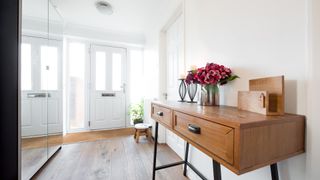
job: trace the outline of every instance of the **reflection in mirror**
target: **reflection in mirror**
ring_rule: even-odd
[[[41,54],[41,48],[47,46],[48,30],[48,1],[44,0],[24,0],[22,3],[22,28],[21,61],[21,134],[22,138],[21,143],[21,175],[22,179],[30,179],[35,173],[48,159],[47,153],[47,96],[47,92],[41,89],[41,63],[42,59],[46,59],[46,54]]]
[[[22,179],[30,179],[61,146],[62,142],[62,79],[61,75],[62,59],[62,31],[63,23],[61,18],[49,0],[24,0],[22,3],[22,22],[21,65],[21,133],[22,138],[21,142],[21,175]]]

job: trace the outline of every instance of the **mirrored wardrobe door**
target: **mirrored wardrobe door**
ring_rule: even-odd
[[[54,2],[49,1],[49,31],[48,54],[49,56],[47,60],[48,71],[47,77],[47,81],[48,103],[48,156],[49,158],[61,147],[62,143],[63,127],[62,114],[62,75],[63,43],[63,21],[58,11],[55,7]]]
[[[21,136],[21,175],[22,179],[30,179],[48,159],[48,140],[47,136],[48,132],[48,103],[47,82],[45,62],[48,57],[46,48],[48,45],[48,6],[49,4],[47,0],[22,0],[22,21],[21,66]]]

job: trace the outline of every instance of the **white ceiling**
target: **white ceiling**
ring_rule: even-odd
[[[99,34],[99,40],[103,37],[109,38],[117,35],[123,42],[123,38],[139,40],[139,42],[142,42],[148,32],[151,30],[159,29],[159,26],[164,26],[163,21],[168,19],[172,14],[174,10],[178,7],[182,0],[105,0],[113,6],[114,13],[110,15],[101,14],[95,7],[96,0],[50,0],[64,20],[64,32],[69,35],[86,36],[90,36]],[[47,17],[48,13],[47,9],[48,5],[48,1],[44,0],[23,0],[22,9],[23,18],[29,18],[47,21]],[[55,10],[50,10],[50,20],[54,19],[58,19],[56,14],[54,14]]]
[[[102,29],[109,31],[115,32],[139,34],[145,33],[146,28],[157,22],[155,22],[162,14],[162,9],[173,4],[178,4],[179,0],[105,0],[113,6],[114,13],[111,15],[105,15],[98,12],[95,7],[95,2],[98,0],[52,0],[63,17],[65,23],[75,24]]]

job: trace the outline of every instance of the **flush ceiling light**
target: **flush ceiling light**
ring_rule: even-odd
[[[110,3],[109,3],[105,1],[97,1],[95,4],[96,8],[100,13],[104,14],[109,15],[113,14],[113,9]]]

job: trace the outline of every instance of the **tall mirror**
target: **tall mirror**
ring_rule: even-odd
[[[21,133],[21,175],[22,179],[30,179],[45,163],[61,146],[62,142],[62,94],[61,90],[62,84],[61,70],[62,54],[62,29],[63,25],[62,20],[52,3],[48,0],[22,0],[22,21],[21,54]]]

